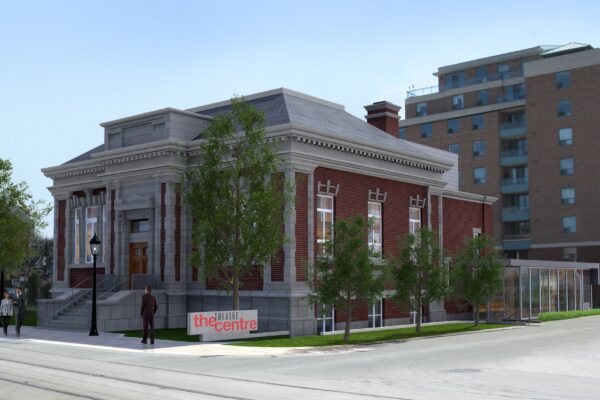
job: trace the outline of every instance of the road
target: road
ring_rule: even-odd
[[[332,399],[536,399],[600,399],[600,316],[500,330],[332,350],[315,350],[297,349],[286,353],[274,352],[263,355],[232,354],[228,355],[203,355],[202,346],[164,349],[155,351],[138,348],[106,348],[83,345],[60,345],[56,343],[33,340],[0,339],[0,399],[261,399]]]

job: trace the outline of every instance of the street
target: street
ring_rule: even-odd
[[[69,345],[29,338],[0,338],[0,399],[265,399],[562,399],[600,399],[598,384],[600,365],[600,316],[579,319],[450,336],[338,349],[261,349],[214,345],[165,346],[154,350],[141,346],[138,339],[120,338],[130,340],[121,347],[92,346],[91,342]]]

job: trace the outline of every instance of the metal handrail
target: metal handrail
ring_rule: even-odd
[[[118,287],[129,278],[127,277],[123,277],[123,278],[119,280],[108,289],[101,291],[101,293],[113,292]]]
[[[52,317],[53,319],[58,316],[60,312],[71,306],[74,302],[78,301],[83,297],[89,293],[92,290],[87,288],[77,295],[72,297],[63,305],[59,309],[54,312]],[[86,282],[92,279],[91,277],[85,279],[71,289],[71,293],[73,293],[73,290],[78,288]],[[105,276],[97,285],[98,287],[106,278]]]

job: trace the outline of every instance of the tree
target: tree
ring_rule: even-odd
[[[336,221],[334,228],[334,239],[324,244],[325,253],[317,257],[315,269],[309,267],[308,282],[311,293],[310,298],[312,303],[331,305],[341,312],[345,313],[346,321],[344,337],[345,342],[349,341],[352,316],[352,309],[353,303],[365,303],[369,304],[382,295],[384,287],[384,275],[382,271],[378,271],[371,258],[371,252],[368,245],[368,230],[369,224],[363,216],[357,216],[352,219]]]
[[[28,190],[27,184],[23,182],[17,183],[12,182],[12,163],[8,160],[0,159],[0,280],[0,291],[4,291],[4,272],[10,272],[19,268],[21,264],[32,252],[30,245],[37,232],[46,226],[43,219],[52,210],[49,205],[41,201],[34,201]]]
[[[289,199],[289,190],[282,188],[281,180],[276,177],[281,162],[272,146],[265,140],[264,123],[264,114],[241,99],[233,98],[231,104],[231,113],[215,117],[208,128],[202,134],[198,166],[187,175],[185,199],[191,210],[193,221],[193,238],[194,250],[192,256],[193,265],[203,265],[204,278],[215,279],[229,292],[233,293],[233,308],[238,311],[241,277],[256,267],[261,268],[274,257],[277,251],[283,244],[285,238],[281,230],[286,213],[286,203]]]
[[[32,271],[28,277],[27,282],[27,293],[26,291],[27,302],[29,306],[36,304],[36,300],[40,297],[40,286],[41,284],[39,275],[36,271]]]
[[[395,260],[395,278],[396,292],[395,299],[402,306],[416,313],[416,332],[420,332],[421,327],[423,307],[434,301],[442,299],[447,292],[447,273],[440,263],[440,250],[436,243],[437,234],[428,228],[422,228],[415,234],[407,234],[403,240],[400,257]]]
[[[473,308],[473,316],[476,327],[479,323],[479,308],[488,302],[502,289],[503,279],[503,266],[499,259],[492,240],[485,236],[479,236],[468,241],[464,249],[458,256],[453,266],[452,280],[453,284],[454,296],[457,300],[465,302]]]

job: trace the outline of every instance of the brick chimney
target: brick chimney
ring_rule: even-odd
[[[396,138],[399,138],[399,117],[398,113],[401,107],[387,101],[379,101],[365,107],[367,114],[365,117],[368,123],[386,132]]]

